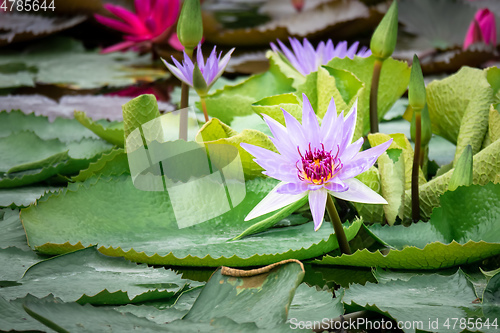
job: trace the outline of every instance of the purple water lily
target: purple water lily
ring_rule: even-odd
[[[392,139],[382,144],[364,151],[359,151],[363,143],[363,137],[351,144],[356,122],[356,102],[346,117],[342,111],[338,117],[333,97],[320,126],[307,96],[303,93],[303,109],[302,124],[282,108],[286,124],[286,128],[274,119],[264,114],[263,116],[273,135],[271,139],[279,153],[273,152],[257,146],[241,143],[242,147],[256,158],[253,160],[265,169],[264,174],[281,181],[247,216],[245,220],[249,220],[288,205],[308,195],[309,203],[313,217],[315,232],[319,229],[323,220],[328,192],[338,198],[350,201],[374,204],[387,204],[386,200],[354,177],[368,170],[382,153],[391,145]]]
[[[327,63],[332,59],[336,57],[340,58],[349,57],[351,60],[356,55],[360,57],[367,57],[371,55],[371,51],[365,47],[363,47],[357,52],[359,42],[354,42],[348,49],[348,45],[346,41],[340,42],[335,46],[330,38],[325,44],[323,41],[319,43],[316,50],[306,38],[304,38],[303,43],[294,38],[289,38],[292,50],[288,48],[279,40],[277,41],[281,49],[281,50],[273,43],[271,43],[272,50],[277,53],[283,53],[293,67],[303,75],[305,76],[318,70],[319,66],[328,64]]]
[[[199,44],[197,48],[197,64],[202,74],[207,86],[205,93],[207,92],[224,71],[229,61],[234,48],[232,49],[221,59],[222,53],[221,51],[217,57],[216,49],[215,45],[210,55],[205,62],[201,50],[201,44]],[[195,65],[188,55],[184,51],[184,59],[181,65],[172,55],[172,58],[175,66],[162,59],[164,63],[173,75],[174,75],[180,80],[193,87],[193,76]]]

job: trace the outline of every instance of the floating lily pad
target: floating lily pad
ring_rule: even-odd
[[[185,320],[176,320],[167,324],[158,324],[145,318],[138,317],[129,313],[122,313],[112,309],[99,307],[94,307],[90,304],[82,305],[75,303],[64,303],[48,300],[43,300],[29,299],[25,301],[24,308],[29,314],[44,324],[48,327],[53,328],[59,331],[65,330],[69,332],[95,332],[100,331],[104,327],[114,331],[121,332],[137,331],[144,332],[174,332],[197,333],[201,332],[214,333],[234,332],[249,333],[264,333],[269,330],[260,329],[253,323],[239,324],[232,320],[225,317],[202,323]],[[295,332],[287,325],[283,325],[273,328],[273,332]]]
[[[88,117],[85,112],[79,111],[75,111],[75,117],[81,124],[89,129],[93,132],[98,136],[106,141],[119,147],[124,147],[124,131],[122,122],[108,122],[104,120],[102,121],[95,121]]]
[[[0,207],[4,207],[17,208],[26,207],[33,203],[44,194],[48,192],[55,192],[59,190],[59,187],[49,186],[27,186],[11,189],[0,189]]]
[[[460,71],[442,80],[432,82],[426,87],[427,97],[427,103],[431,119],[432,131],[457,145],[454,163],[462,153],[466,146],[470,144],[474,154],[480,151],[485,135],[488,130],[488,121],[490,106],[493,101],[493,90],[490,84],[487,80],[487,71],[467,67],[463,67]]]
[[[0,45],[2,46],[10,43],[34,39],[46,36],[50,34],[70,28],[79,24],[86,20],[86,16],[82,15],[79,15],[68,18],[60,17],[50,17],[20,13],[16,13],[2,12],[0,18],[0,29],[3,31],[0,34]],[[12,4],[7,3],[7,6],[11,6]]]
[[[498,139],[473,157],[473,184],[485,185],[490,182],[499,182],[496,178],[500,171],[500,142]],[[429,218],[434,208],[439,206],[439,197],[447,191],[449,182],[453,173],[454,169],[453,168],[441,175],[434,178],[428,182],[420,186],[419,190],[420,204],[420,214],[423,219]],[[406,191],[405,208],[405,218],[411,217],[411,191]]]
[[[11,68],[8,73],[1,73],[0,80],[0,88],[10,88],[22,86],[33,86],[37,84],[52,84],[72,89],[94,89],[104,87],[120,87],[134,84],[140,80],[151,82],[169,75],[165,71],[145,67],[150,64],[150,58],[146,56],[139,56],[133,52],[100,54],[96,51],[86,51],[81,42],[63,37],[55,37],[31,45],[22,52],[4,51],[0,53],[0,68]],[[15,67],[16,71],[11,69]]]
[[[219,119],[223,122],[230,125],[234,117],[249,115],[253,113],[252,104],[265,97],[291,92],[294,90],[291,86],[292,80],[286,77],[273,62],[271,58],[270,69],[264,73],[252,76],[239,84],[232,86],[227,86],[206,97],[206,102],[208,114]]]
[[[239,276],[223,275],[220,269],[215,272],[205,286],[190,310],[183,319],[200,322],[209,322],[215,318],[226,316],[239,323],[255,322],[258,327],[271,329],[275,326],[286,323],[289,309],[296,289],[302,281],[304,274],[303,265],[296,262],[289,262],[278,266],[265,273],[249,276]]]
[[[254,221],[244,222],[244,218],[257,203],[277,184],[276,180],[257,178],[246,182],[246,196],[240,204],[227,212],[205,222],[186,227],[177,223],[167,192],[154,192],[140,191],[134,187],[130,176],[124,175],[109,179],[89,179],[53,196],[43,196],[35,205],[22,210],[22,219],[31,246],[41,252],[53,254],[63,253],[96,243],[102,253],[115,256],[123,256],[134,261],[158,264],[193,266],[218,266],[222,264],[236,266],[263,265],[289,258],[305,259],[319,256],[338,247],[331,224],[325,224],[318,232],[314,232],[312,222],[297,226],[269,230],[237,241],[228,242],[248,227],[268,217],[274,213],[266,214]],[[193,205],[203,204],[194,202],[178,212],[183,216],[190,216]],[[360,220],[346,230],[354,237],[361,224]],[[220,205],[220,199],[213,195],[209,198],[214,202],[204,202],[205,206]],[[77,215],[73,212],[83,210],[86,213]],[[61,205],[67,208],[61,210]]]
[[[211,145],[215,144],[230,145],[238,149],[238,153],[240,158],[245,175],[250,177],[263,176],[262,173],[263,169],[257,163],[253,161],[254,157],[239,145],[243,142],[258,146],[272,151],[276,151],[274,145],[267,135],[257,130],[245,129],[240,133],[238,133],[228,126],[214,117],[201,128],[196,137],[196,141]]]
[[[462,271],[458,270],[454,275],[450,276],[433,275],[415,276],[406,281],[394,280],[384,283],[368,283],[364,286],[358,285],[352,285],[346,290],[343,302],[350,307],[361,308],[383,314],[403,324],[401,328],[404,332],[414,332],[418,329],[432,332],[439,331],[462,332],[464,328],[454,324],[453,318],[475,318],[474,313],[480,309],[480,305],[472,303],[476,298],[473,287],[467,279]],[[448,319],[448,328],[445,324]]]
[[[20,280],[27,269],[34,264],[42,260],[42,258],[29,249],[25,250],[15,247],[9,247],[4,249],[0,249],[0,265],[4,268],[0,272],[0,286],[2,283],[1,281],[16,281]]]
[[[5,249],[11,247],[16,247],[23,250],[31,250],[27,244],[26,235],[23,228],[22,224],[19,218],[19,210],[15,209],[4,209],[0,211],[0,229],[3,231],[0,234],[0,249]]]
[[[367,58],[363,58],[355,56],[354,59],[347,58],[333,58],[326,66],[347,71],[355,75],[364,85],[360,93],[358,103],[358,115],[355,133],[359,136],[366,134],[369,130],[369,98],[375,58],[371,56]],[[380,121],[398,99],[403,95],[407,88],[409,81],[411,69],[406,62],[398,61],[388,57],[383,63],[380,76],[378,96],[378,117]]]
[[[183,279],[172,271],[161,268],[157,269],[143,265],[138,265],[121,258],[110,258],[99,253],[94,247],[88,248],[42,261],[30,267],[19,281],[19,285],[9,287],[0,290],[0,295],[9,300],[24,297],[29,293],[37,297],[44,297],[51,293],[63,301],[98,304],[124,304],[171,297],[184,288],[189,281]]]
[[[366,249],[356,252],[352,255],[343,255],[339,257],[326,256],[320,261],[314,261],[320,264],[363,266],[373,266],[404,269],[433,269],[449,267],[472,262],[500,254],[500,231],[494,226],[500,217],[500,211],[496,203],[500,198],[500,184],[495,185],[490,183],[485,186],[474,185],[467,187],[459,187],[456,191],[448,192],[441,196],[441,207],[435,209],[428,223],[419,222],[408,227],[401,226],[383,227],[376,224],[369,229],[381,243],[392,248],[387,254],[383,254],[379,251],[371,252]]]

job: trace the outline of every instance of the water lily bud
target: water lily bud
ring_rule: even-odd
[[[398,9],[397,0],[393,0],[393,2],[386,14],[384,16],[374,32],[370,44],[370,48],[374,56],[382,60],[387,58],[391,56],[395,48],[396,44],[398,28]]]
[[[474,18],[469,27],[464,41],[463,48],[465,50],[471,45],[477,42],[482,42],[496,46],[497,41],[495,16],[488,8],[484,8],[477,11]]]
[[[193,86],[199,96],[202,97],[206,95],[209,89],[209,88],[198,65],[198,63],[195,63],[194,67],[193,76]]]
[[[471,145],[467,145],[458,160],[456,164],[451,178],[448,187],[448,191],[453,191],[460,186],[470,186],[473,182],[473,157]]]
[[[424,108],[426,101],[426,93],[424,80],[420,64],[418,57],[414,54],[413,61],[411,72],[408,94],[409,103],[414,110],[420,110]]]
[[[202,20],[200,0],[184,0],[184,1],[177,25],[177,35],[179,40],[183,46],[187,49],[193,50],[200,42],[203,37],[203,24]]]

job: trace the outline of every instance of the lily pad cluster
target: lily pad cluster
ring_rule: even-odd
[[[211,119],[204,124],[191,116],[189,123],[201,126],[189,144],[203,148],[202,157],[216,162],[220,151],[209,147],[229,147],[239,154],[245,196],[228,210],[195,225],[180,225],[178,216],[194,216],[219,204],[215,194],[202,201],[188,201],[179,207],[169,190],[147,191],[136,186],[131,145],[143,145],[146,176],[160,168],[164,187],[169,172],[149,157],[156,141],[147,139],[144,130],[152,120],[163,128],[152,127],[157,138],[179,125],[161,115],[171,106],[158,104],[154,95],[142,95],[122,104],[122,116],[106,107],[80,111],[66,100],[20,105],[11,107],[15,98],[3,97],[8,107],[0,112],[0,263],[0,320],[0,331],[100,331],[104,326],[116,331],[228,332],[295,332],[337,328],[350,315],[364,319],[371,325],[392,325],[384,328],[409,332],[471,331],[494,332],[498,330],[500,274],[498,267],[500,252],[500,73],[497,67],[478,69],[468,67],[426,86],[427,102],[434,136],[428,146],[431,152],[447,141],[447,163],[431,160],[418,173],[421,222],[410,221],[413,145],[405,133],[369,133],[369,103],[374,57],[335,58],[312,73],[301,75],[280,54],[268,51],[269,70],[233,81],[223,79],[204,100]],[[371,169],[355,177],[387,200],[387,205],[353,204],[339,199],[335,201],[353,254],[341,254],[333,226],[326,220],[316,232],[306,198],[245,222],[247,215],[279,182],[266,176],[242,143],[278,152],[262,115],[286,125],[282,110],[301,121],[303,94],[307,96],[320,124],[333,96],[338,114],[357,105],[354,141],[366,137],[363,150],[393,140]],[[74,89],[90,89],[134,84],[139,77],[153,80],[165,73],[128,67],[146,61],[134,53],[100,55],[71,40],[47,41],[19,55],[0,54],[0,86],[8,88],[44,83]],[[411,69],[407,62],[387,58],[381,70],[378,98],[378,120],[390,128],[408,127],[413,111],[403,96],[408,86]],[[465,150],[472,151],[472,184],[451,190],[449,185]],[[94,66],[99,75],[90,78],[83,67],[79,77],[62,70],[75,62],[82,66]],[[196,164],[179,158],[180,167],[187,169]],[[165,147],[173,147],[183,140],[167,140]]]

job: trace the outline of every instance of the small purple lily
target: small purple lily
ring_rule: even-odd
[[[279,40],[277,40],[281,50],[273,43],[271,43],[272,50],[277,53],[283,53],[293,67],[304,76],[308,75],[309,73],[317,71],[319,66],[328,64],[327,63],[332,59],[336,57],[339,58],[349,57],[351,60],[356,55],[360,57],[369,57],[371,54],[371,50],[363,46],[358,52],[357,49],[360,42],[354,42],[348,49],[348,45],[346,41],[340,42],[335,46],[330,38],[325,44],[323,41],[319,43],[316,50],[305,37],[302,44],[296,38],[289,38],[292,49],[292,51],[288,48]]]
[[[229,61],[234,48],[232,49],[221,59],[222,53],[221,51],[217,57],[216,49],[215,45],[205,64],[201,49],[201,43],[197,47],[197,64],[207,86],[200,91],[199,87],[194,87],[193,80],[195,65],[188,55],[184,51],[184,59],[181,65],[172,55],[172,57],[175,66],[162,59],[164,63],[173,75],[188,85],[195,88],[197,92],[200,96],[205,95],[218,78],[222,75]]]
[[[244,220],[250,220],[288,205],[308,195],[309,203],[313,217],[315,232],[319,229],[323,221],[328,192],[338,198],[350,201],[374,204],[387,204],[386,200],[354,177],[368,170],[382,153],[391,145],[392,139],[382,144],[364,151],[359,152],[364,140],[363,137],[351,144],[356,122],[356,102],[345,118],[342,111],[338,117],[333,97],[320,126],[307,96],[303,93],[303,111],[302,124],[282,108],[286,124],[286,128],[274,119],[264,114],[263,116],[273,135],[271,139],[280,154],[253,145],[241,143],[242,147],[256,158],[253,160],[265,169],[264,174],[281,181],[247,216]]]

